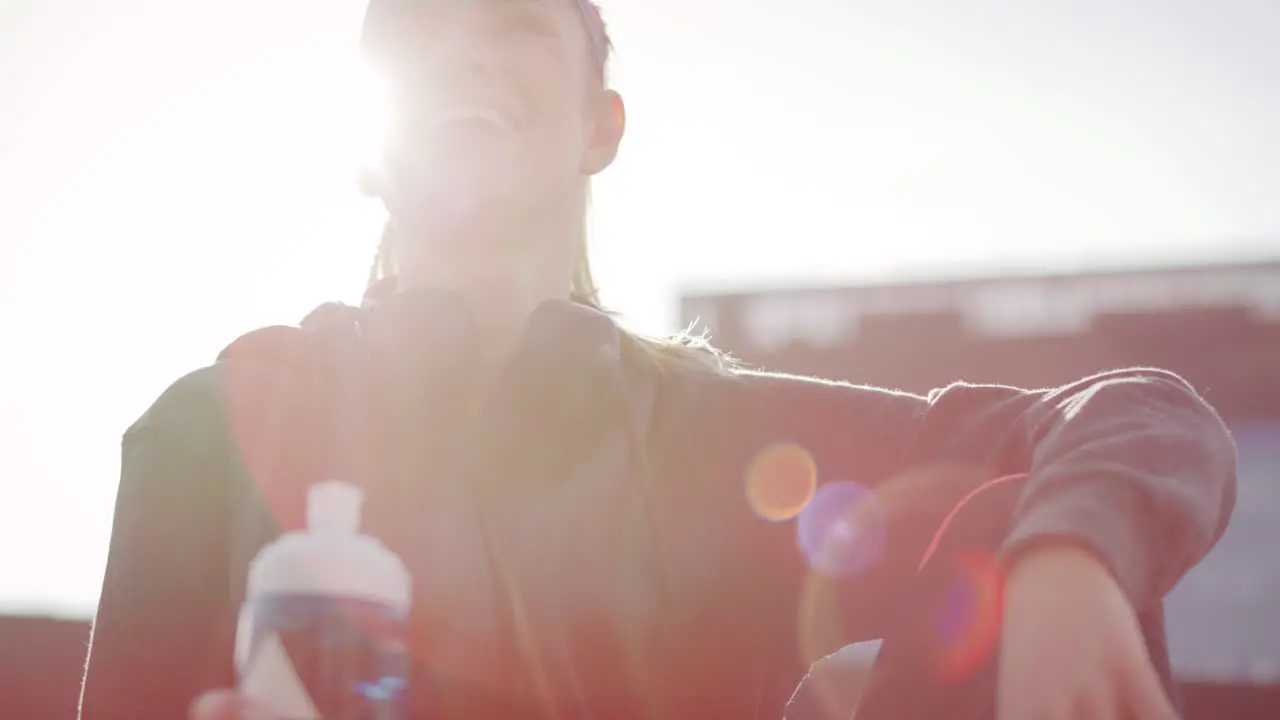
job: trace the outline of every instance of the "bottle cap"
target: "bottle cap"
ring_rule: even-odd
[[[314,533],[353,535],[359,531],[363,494],[359,487],[340,481],[330,480],[315,484],[309,489],[307,510],[308,528]]]

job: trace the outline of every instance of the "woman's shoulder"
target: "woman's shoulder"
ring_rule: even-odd
[[[275,394],[268,392],[269,387],[276,384],[291,360],[294,327],[269,327],[246,333],[235,340],[207,364],[186,372],[168,384],[125,432],[125,440],[142,436],[156,436],[194,448],[217,445],[219,440],[229,440],[229,429],[245,411],[246,400]]]
[[[925,397],[907,392],[800,375],[734,368],[723,372],[684,371],[667,375],[658,404],[655,439],[658,449],[684,456],[717,457],[739,464],[768,448],[783,445],[800,445],[815,457],[844,456],[853,445],[878,457],[899,459],[908,449],[929,403]]]
[[[871,386],[813,376],[769,371],[736,366],[713,372],[684,371],[676,374],[672,384],[690,403],[688,410],[722,417],[726,421],[748,417],[770,418],[776,421],[786,418],[811,421],[816,416],[830,419],[893,415],[906,418],[922,412],[929,402],[925,397],[895,389]]]
[[[172,438],[203,435],[218,426],[222,413],[219,375],[222,371],[216,362],[185,373],[168,385],[127,429],[125,433],[126,439],[144,435],[162,435]]]

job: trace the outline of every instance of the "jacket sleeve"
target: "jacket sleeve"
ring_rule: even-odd
[[[799,448],[816,470],[817,490],[803,512],[787,523],[747,516],[742,537],[755,548],[749,556],[759,583],[789,595],[773,600],[774,622],[800,623],[802,635],[826,634],[807,655],[810,661],[847,643],[884,636],[939,528],[974,490],[999,477],[1024,476],[1008,516],[991,521],[999,527],[987,552],[1007,556],[1043,541],[1064,539],[1087,546],[1109,567],[1137,608],[1156,604],[1221,536],[1235,501],[1235,450],[1224,423],[1184,380],[1166,371],[1140,369],[1105,373],[1058,389],[1037,391],[998,386],[957,384],[925,396],[780,375],[740,373],[705,394],[701,423],[727,426],[711,441],[698,445],[717,467],[701,469],[729,483],[733,507],[758,492],[760,458],[771,447]],[[814,526],[839,520],[836,505],[861,495],[857,508],[848,511],[856,548],[835,553],[855,573],[824,567],[813,544]],[[814,596],[819,579],[824,587],[824,599]]]
[[[1031,393],[995,387],[957,385],[932,394],[921,435],[926,451],[957,454],[963,451],[951,446],[959,439],[966,440],[965,417],[981,422],[984,412],[997,416],[989,431],[991,442],[1008,445],[1016,460],[1013,471],[1029,473],[1008,536],[1000,550],[1005,557],[1045,540],[1064,539],[1084,545],[1107,565],[1137,608],[1146,609],[1159,602],[1214,546],[1225,530],[1236,500],[1236,450],[1228,430],[1214,410],[1181,377],[1162,370],[1138,369],[1104,373],[1052,391]],[[1010,423],[998,418],[1002,396],[1018,397]]]
[[[106,570],[93,630],[80,701],[81,720],[187,717],[189,703],[203,690],[232,684],[232,652],[228,581],[228,491],[225,475],[226,458],[210,440],[224,432],[213,395],[212,371],[199,371],[175,383],[124,436],[122,466]]]

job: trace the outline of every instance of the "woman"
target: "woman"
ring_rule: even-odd
[[[232,635],[248,559],[279,532],[299,526],[306,485],[327,477],[359,478],[366,488],[365,526],[405,559],[414,577],[412,717],[779,718],[810,661],[852,641],[886,639],[859,717],[890,720],[921,717],[1078,718],[1171,718],[1159,616],[1162,596],[1220,537],[1234,502],[1234,447],[1219,418],[1182,379],[1158,370],[1116,371],[1047,392],[960,384],[924,396],[743,370],[698,340],[655,340],[626,332],[599,308],[587,263],[584,224],[589,179],[612,163],[623,134],[622,100],[604,82],[609,44],[597,11],[587,0],[414,3],[374,0],[366,18],[365,44],[393,87],[397,119],[383,166],[370,174],[366,189],[385,203],[390,219],[364,308],[323,307],[296,329],[270,329],[242,337],[213,365],[177,381],[127,433],[112,543],[82,694],[81,718],[249,717],[250,707],[232,692]],[[937,622],[955,597],[972,601],[950,628]]]

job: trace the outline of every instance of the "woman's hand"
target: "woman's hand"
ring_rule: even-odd
[[[233,690],[215,690],[203,694],[192,703],[189,713],[190,720],[278,720],[271,711],[237,693]]]
[[[1084,549],[1064,544],[1033,550],[1010,567],[1005,588],[1004,621],[997,690],[997,718],[1003,720],[1176,720],[1177,716],[1150,661],[1134,608],[1103,564]]]

